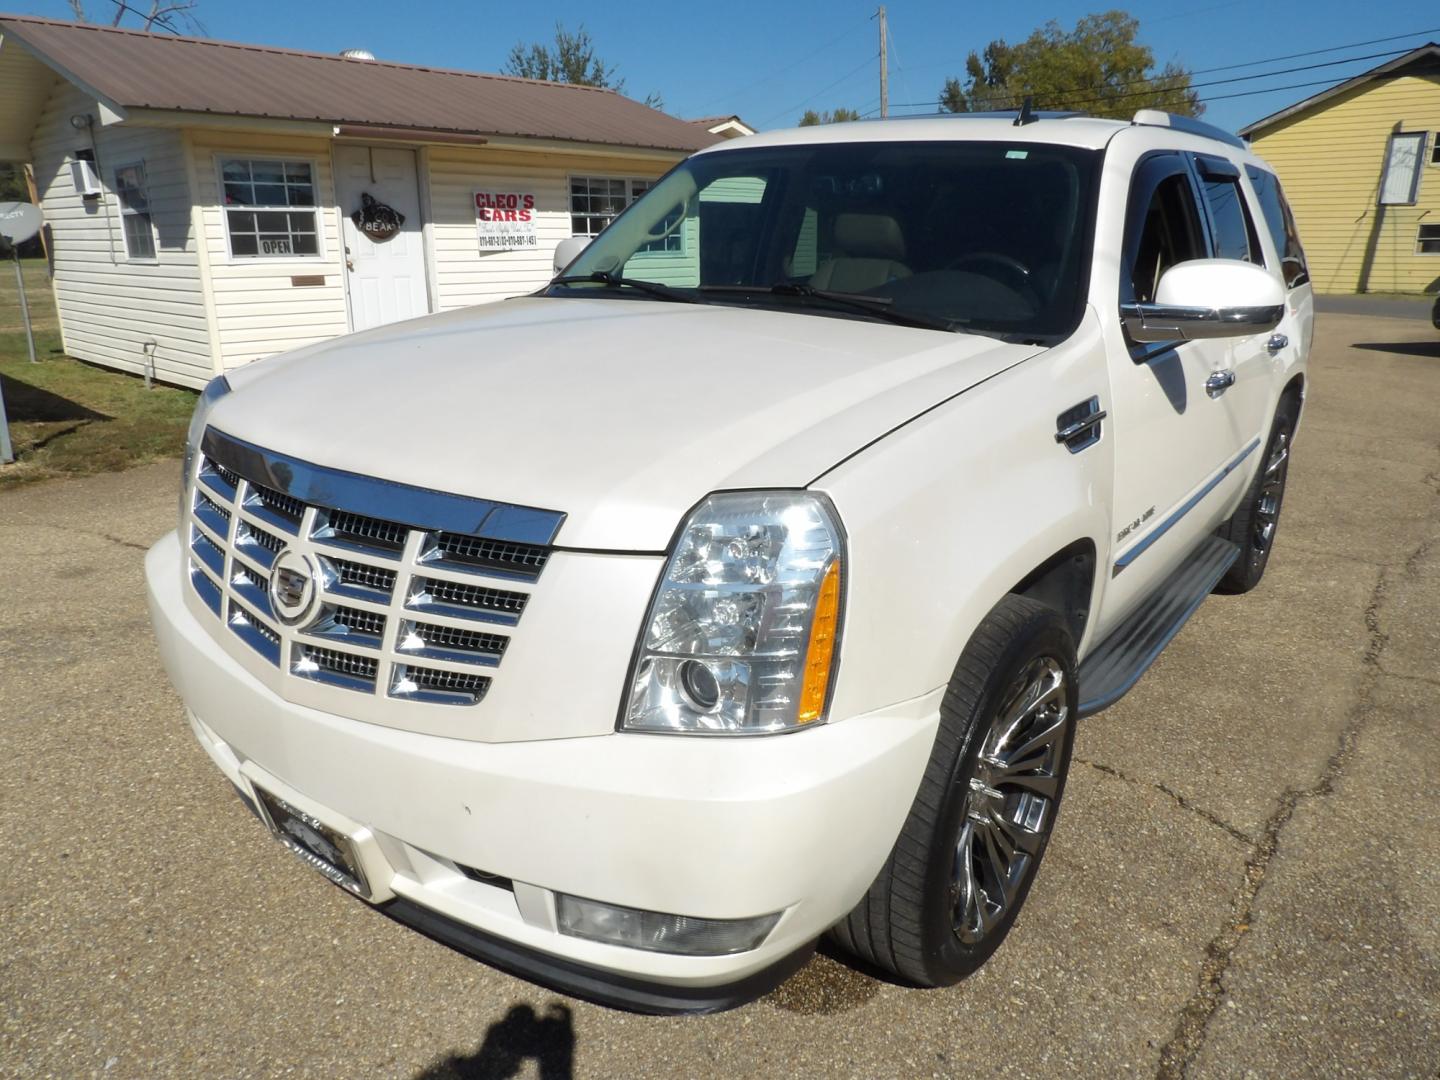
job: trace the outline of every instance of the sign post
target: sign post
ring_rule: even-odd
[[[35,363],[37,359],[18,247],[41,231],[42,218],[39,209],[30,203],[6,202],[0,204],[0,236],[12,249],[19,300],[26,337],[30,362]],[[3,399],[3,388],[0,388],[0,463],[8,463],[14,460],[14,456]]]

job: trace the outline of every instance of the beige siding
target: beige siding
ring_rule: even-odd
[[[217,336],[225,369],[342,334],[348,330],[343,271],[343,251],[339,236],[328,139],[201,130],[189,134],[207,248]],[[320,257],[231,258],[227,236],[217,162],[224,157],[306,160],[314,165],[321,222],[321,253]],[[291,277],[324,276],[321,286],[294,285]]]
[[[70,169],[76,149],[89,148],[89,135],[72,127],[70,117],[87,113],[98,116],[98,105],[68,83],[59,85],[44,108],[31,145],[37,186],[52,237],[55,269],[54,288],[65,346],[70,356],[135,373],[144,371],[146,345],[153,342],[155,374],[162,380],[200,387],[212,374],[209,334],[190,219],[190,201],[185,161],[180,136],[173,130],[124,126],[94,128],[98,169],[105,188],[104,196],[87,200],[77,194]],[[113,191],[115,167],[143,161],[155,232],[156,259],[132,262],[127,256],[118,206]]]
[[[438,311],[510,297],[538,289],[551,277],[554,247],[571,235],[569,189],[570,175],[654,179],[670,167],[655,160],[446,148],[429,151],[429,187]],[[536,195],[538,245],[536,249],[483,253],[479,252],[473,198],[475,190],[530,191]]]
[[[1440,165],[1429,164],[1440,129],[1440,77],[1430,75],[1375,80],[1257,133],[1251,142],[1256,152],[1274,165],[1294,210],[1315,287],[1320,292],[1416,292],[1440,289],[1440,255],[1416,255],[1418,224],[1440,222]],[[1378,190],[1389,137],[1399,123],[1401,131],[1428,131],[1417,205],[1377,207]]]

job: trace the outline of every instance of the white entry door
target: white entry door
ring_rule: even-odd
[[[341,145],[334,148],[337,198],[340,206],[351,330],[358,331],[428,313],[428,303],[415,152],[407,149]],[[355,222],[354,215],[371,206],[370,227]],[[400,219],[399,228],[386,237],[387,225]],[[398,216],[386,214],[387,207]]]

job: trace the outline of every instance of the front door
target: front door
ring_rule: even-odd
[[[416,158],[414,150],[363,146],[338,145],[334,149],[337,197],[340,206],[351,330],[358,331],[425,314],[429,311],[418,191]]]
[[[1101,635],[1145,598],[1213,528],[1244,485],[1255,449],[1239,432],[1248,425],[1238,395],[1217,387],[1211,377],[1231,374],[1233,348],[1228,338],[1132,345],[1127,352],[1111,353],[1111,412],[1115,417],[1115,534],[1106,603],[1106,626],[1096,627]],[[1152,155],[1137,166],[1131,186],[1122,264],[1121,299],[1152,302],[1162,273],[1177,263],[1211,256],[1201,192],[1186,160],[1179,152]]]

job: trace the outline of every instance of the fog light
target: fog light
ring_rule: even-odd
[[[643,950],[691,956],[718,956],[744,952],[758,947],[778,922],[780,913],[745,919],[709,919],[665,914],[603,903],[557,893],[557,912],[560,932],[570,936]]]

